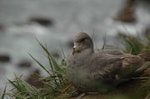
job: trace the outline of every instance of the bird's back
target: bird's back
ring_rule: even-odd
[[[140,56],[136,55],[126,54],[121,52],[115,51],[107,51],[109,52],[105,51],[100,51],[102,52],[98,52],[92,55],[91,60],[89,64],[90,64],[90,69],[89,69],[91,73],[92,78],[97,79],[102,79],[107,81],[107,80],[111,82],[114,81],[122,80],[123,79],[127,79],[131,77],[129,76],[132,76],[139,67],[142,66],[143,62],[144,62],[142,58]]]

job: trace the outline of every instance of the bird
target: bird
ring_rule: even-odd
[[[91,38],[87,33],[83,32],[79,32],[73,36],[73,45],[72,52],[68,54],[67,61],[67,76],[68,82],[74,86],[78,91],[78,92],[85,93],[92,93],[96,92],[101,93],[108,93],[113,91],[114,90],[121,88],[120,86],[124,86],[129,82],[142,75],[142,74],[150,65],[149,63],[150,59],[150,54],[144,54],[134,55],[117,50],[107,50],[95,51],[93,42]],[[146,55],[147,57],[144,56]]]

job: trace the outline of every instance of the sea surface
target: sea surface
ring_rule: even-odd
[[[135,35],[142,33],[145,29],[150,26],[150,11],[148,5],[150,4],[145,4],[141,3],[137,4],[136,11],[135,11],[137,22],[133,24],[118,22],[114,21],[113,19],[124,5],[125,0],[0,0],[0,26],[2,27],[0,30],[0,55],[6,54],[11,57],[9,62],[0,62],[0,93],[2,93],[6,84],[8,89],[12,88],[8,83],[8,79],[14,79],[15,75],[18,76],[23,75],[23,78],[27,78],[32,71],[36,69],[41,69],[31,58],[29,55],[30,54],[33,56],[43,64],[48,66],[48,61],[46,56],[37,42],[36,38],[42,43],[47,46],[48,50],[53,53],[60,54],[64,52],[66,56],[71,50],[71,44],[72,36],[76,33],[82,31],[86,32],[94,39],[95,48],[102,48],[103,43],[103,39],[107,34],[107,43],[114,45],[119,45],[111,41],[114,41],[113,37],[119,32],[123,32]],[[41,25],[30,21],[30,19],[36,17],[40,17],[45,18],[53,22],[47,26]],[[33,65],[29,68],[24,68],[18,67],[19,61],[29,61]],[[46,73],[42,71],[41,72],[42,75],[46,75]]]

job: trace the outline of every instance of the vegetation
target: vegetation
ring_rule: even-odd
[[[65,98],[70,97],[70,93],[75,89],[70,85],[68,83],[66,77],[66,71],[65,73],[66,66],[66,62],[63,58],[60,64],[58,64],[51,54],[49,52],[45,46],[44,46],[38,41],[41,47],[47,55],[47,57],[49,61],[49,68],[43,65],[30,54],[29,54],[33,59],[35,61],[39,64],[46,73],[47,71],[48,76],[46,77],[42,77],[38,79],[36,79],[43,83],[43,87],[41,88],[37,88],[29,84],[25,81],[20,78],[22,77],[16,77],[15,80],[11,81],[10,79],[9,81],[14,87],[14,89],[10,90],[13,92],[8,94],[7,93],[5,88],[2,98],[3,99],[5,98],[3,97],[8,97],[8,99],[10,99],[10,97],[14,99],[64,99],[62,98],[67,99]]]
[[[146,52],[150,52],[150,35],[140,36],[137,35],[137,36],[122,34],[124,33],[120,33],[119,32],[118,37],[122,43],[124,47],[124,52],[130,53],[135,55]]]
[[[11,91],[7,92],[6,89],[6,87],[1,98],[2,99],[6,98],[11,99],[69,99],[74,91],[76,91],[76,89],[67,82],[66,75],[66,62],[64,57],[60,63],[58,63],[48,50],[47,47],[44,46],[38,41],[39,44],[46,54],[49,61],[49,69],[48,67],[43,65],[30,54],[30,55],[33,59],[35,61],[43,68],[48,75],[47,77],[39,77],[39,79],[36,79],[43,83],[43,87],[41,88],[37,88],[29,84],[25,81],[20,78],[22,77],[16,77],[14,81],[10,80],[9,81],[14,87]],[[121,32],[118,36],[118,37],[124,46],[124,51],[133,54],[139,54],[145,52],[150,52],[150,36],[146,36],[143,38],[138,37],[129,35],[121,34]],[[142,99],[143,96],[150,96],[150,79],[145,79],[147,80],[142,80],[142,82],[139,88],[137,88],[135,93],[134,95],[125,96],[123,93],[125,92],[118,93],[115,91],[107,95],[107,99],[138,99]],[[83,98],[86,99],[96,99],[101,96],[97,95],[94,95],[96,96],[90,96]],[[132,94],[132,90],[128,92]],[[91,98],[94,97],[96,98]]]

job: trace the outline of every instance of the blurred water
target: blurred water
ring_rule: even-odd
[[[149,10],[146,10],[139,6],[136,11],[136,14],[138,19],[138,23],[130,25],[118,22],[114,22],[112,19],[123,5],[124,0],[0,0],[0,24],[3,24],[5,27],[3,31],[0,31],[0,54],[5,53],[9,54],[12,58],[11,62],[7,63],[0,63],[0,84],[0,91],[3,91],[4,85],[7,81],[6,78],[10,79],[14,79],[14,74],[19,75],[23,74],[25,77],[34,69],[39,67],[34,63],[32,68],[28,69],[27,68],[23,69],[18,68],[16,64],[22,59],[26,59],[33,60],[29,57],[28,53],[30,53],[42,63],[47,65],[47,60],[41,49],[38,44],[35,38],[38,38],[42,43],[46,42],[49,50],[53,52],[56,51],[60,51],[63,49],[66,55],[70,49],[67,45],[74,33],[81,31],[88,32],[91,36],[94,32],[94,39],[96,43],[96,47],[101,48],[103,41],[104,33],[106,32],[111,36],[115,35],[119,31],[123,31],[127,29],[129,33],[141,32],[145,26],[149,25],[150,20],[149,19]],[[54,21],[54,26],[44,27],[40,25],[34,23],[30,24],[27,24],[30,17],[34,17],[35,16],[41,16],[55,20]],[[143,13],[147,15],[143,20]]]

